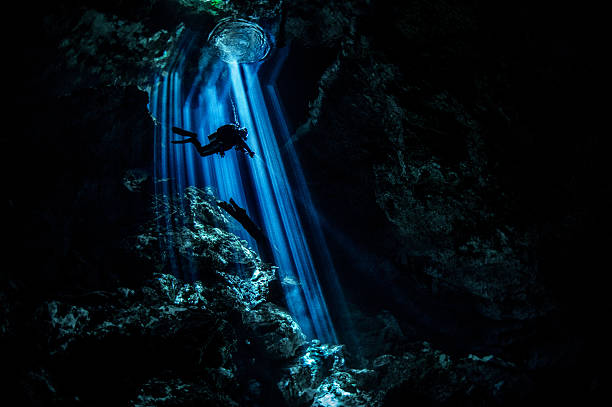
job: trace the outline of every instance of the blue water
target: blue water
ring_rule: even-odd
[[[307,336],[334,343],[337,339],[319,279],[318,269],[324,271],[326,287],[332,290],[336,302],[342,295],[298,158],[289,140],[289,132],[275,85],[276,79],[287,50],[279,50],[276,54],[271,75],[262,84],[259,72],[263,63],[246,64],[226,63],[219,60],[201,64],[196,74],[185,74],[186,56],[193,51],[193,41],[188,37],[183,39],[168,73],[158,77],[150,95],[150,111],[158,121],[155,145],[156,193],[165,195],[182,192],[188,186],[213,187],[219,199],[227,201],[232,197],[267,234],[272,244],[274,259],[282,278],[299,282],[300,289],[287,289],[285,293],[289,310],[298,322]],[[197,133],[201,142],[206,145],[208,136],[223,124],[237,122],[248,129],[247,143],[256,154],[254,159],[232,149],[223,158],[218,155],[200,157],[191,144],[173,145],[169,141],[182,138],[171,133],[172,125]],[[255,249],[257,244],[243,229],[237,228],[236,233]],[[168,228],[176,227],[166,213],[164,218]],[[307,241],[305,228],[307,228],[312,241]],[[177,259],[170,258],[178,272]],[[189,269],[190,275],[197,274],[197,270]],[[187,76],[190,83],[182,83]]]

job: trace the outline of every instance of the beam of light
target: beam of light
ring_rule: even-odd
[[[333,306],[342,324],[343,332],[354,332],[342,288],[338,279],[337,275],[321,224],[319,215],[313,203],[297,153],[291,139],[291,135],[286,119],[277,87],[277,80],[280,70],[288,55],[289,46],[278,50],[275,64],[265,83],[265,87],[268,103],[278,137],[278,141],[282,143],[282,154],[291,176],[293,193],[300,205],[305,209],[300,212],[305,216],[301,217],[311,235],[312,250],[316,253],[318,269],[328,291],[333,293]]]
[[[183,152],[172,148],[170,135],[171,123],[182,123],[182,115],[178,107],[183,100],[181,80],[181,75],[185,66],[186,52],[192,44],[193,38],[185,36],[181,40],[170,66],[170,73],[156,78],[155,85],[151,91],[149,108],[151,113],[157,120],[159,124],[155,129],[154,142],[154,176],[155,192],[157,197],[162,196],[168,197],[184,189],[186,185],[184,171],[179,170],[181,163],[185,162]],[[190,263],[181,262],[177,256],[174,248],[177,234],[184,225],[185,220],[174,215],[168,206],[157,204],[156,209],[156,218],[158,230],[163,233],[164,241],[160,241],[160,250],[167,258],[171,273],[191,282],[195,276],[195,266]]]
[[[319,337],[336,339],[332,323],[317,275],[309,245],[306,239],[294,197],[294,190],[290,184],[278,144],[274,133],[271,119],[257,72],[257,66],[244,65],[244,75],[248,91],[248,101],[253,117],[259,144],[259,148],[265,158],[266,168],[270,174],[269,178],[273,193],[261,198],[272,200],[268,205],[276,204],[280,217],[274,227],[281,229],[285,235],[284,241],[289,246],[275,253],[277,261],[282,269],[293,269],[299,279],[307,307],[313,320],[314,329]],[[240,77],[234,74],[235,69],[232,69],[232,81],[234,82]]]
[[[285,294],[289,310],[296,319],[307,336],[335,343],[337,339],[320,283],[312,252],[303,227],[297,201],[310,203],[304,207],[312,213],[305,219],[310,226],[316,217],[303,176],[295,186],[291,184],[277,138],[278,118],[280,113],[279,100],[266,101],[265,90],[270,89],[261,85],[258,73],[261,62],[247,65],[217,61],[211,64],[202,64],[193,79],[186,88],[184,67],[190,41],[186,40],[168,74],[159,78],[159,84],[151,92],[150,112],[162,123],[156,135],[155,175],[156,192],[166,194],[182,192],[186,186],[212,187],[220,199],[227,201],[232,197],[264,229],[273,247],[274,262],[278,265],[281,278],[299,283],[286,285]],[[191,144],[173,145],[169,141],[182,138],[170,132],[173,125],[197,133],[202,144],[208,143],[207,136],[223,125],[235,121],[247,128],[249,136],[246,141],[256,155],[252,158],[233,150],[227,151],[224,158],[217,155],[200,157]],[[170,255],[170,260],[174,262],[173,271],[179,275],[187,272],[193,278],[196,272],[193,268],[186,267]],[[169,233],[181,226],[167,213],[161,213]],[[288,157],[291,173],[302,172],[294,150]],[[256,249],[256,242],[239,226],[234,232]],[[323,264],[328,274],[333,271],[333,265],[327,259]],[[342,292],[334,286],[334,296]],[[161,248],[171,254],[172,247]],[[317,241],[317,251],[323,243]],[[280,127],[287,129],[282,120]],[[315,238],[323,237],[319,231]],[[171,182],[159,182],[169,178]]]

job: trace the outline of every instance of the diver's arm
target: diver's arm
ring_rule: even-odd
[[[248,146],[244,140],[240,140],[239,145],[248,153],[250,157],[253,157],[255,154]]]

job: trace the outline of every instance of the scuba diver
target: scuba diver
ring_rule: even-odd
[[[222,157],[226,154],[224,153],[234,147],[238,151],[246,152],[252,158],[255,154],[248,146],[245,141],[248,135],[246,128],[240,127],[236,124],[228,124],[220,127],[213,133],[208,136],[210,143],[203,147],[197,138],[197,134],[177,127],[172,127],[173,132],[181,136],[189,138],[182,140],[170,141],[174,144],[180,144],[193,143],[198,153],[203,157],[217,153]]]

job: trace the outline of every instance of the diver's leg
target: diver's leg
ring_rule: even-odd
[[[210,155],[218,152],[223,149],[222,148],[218,142],[213,142],[206,145],[197,147],[198,152],[202,157]]]
[[[187,138],[189,139],[181,140],[172,140],[171,143],[176,144],[183,144],[190,143],[194,144],[195,148],[199,151],[202,147],[201,143],[195,138]]]

